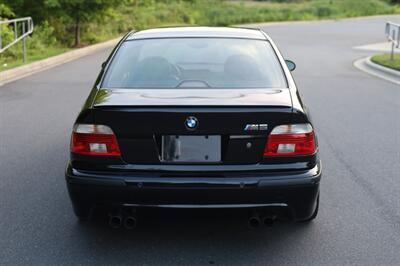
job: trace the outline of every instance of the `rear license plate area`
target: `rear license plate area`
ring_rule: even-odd
[[[211,135],[198,135],[194,136],[182,135],[162,135],[161,156],[161,162],[182,163],[216,163],[221,161],[221,136]]]

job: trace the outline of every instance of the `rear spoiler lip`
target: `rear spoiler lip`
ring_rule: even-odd
[[[174,88],[168,89],[108,89],[104,88],[98,90],[93,100],[92,108],[105,107],[132,107],[178,108],[207,108],[205,107],[217,108],[293,108],[290,89],[286,88],[242,88],[238,89],[218,88],[214,88],[205,90],[196,88],[184,90]]]
[[[292,113],[294,109],[290,106],[270,106],[248,105],[197,105],[195,106],[181,105],[120,105],[94,105],[93,108],[95,110],[128,110],[137,111],[160,112],[182,112],[187,113],[188,111],[193,112],[257,112],[277,112]]]

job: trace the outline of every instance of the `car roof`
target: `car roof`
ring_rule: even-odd
[[[173,38],[196,37],[204,37],[235,38],[252,39],[267,40],[267,37],[258,29],[239,28],[225,27],[169,27],[167,28],[158,28],[134,32],[129,35],[126,40],[148,39],[157,38]]]

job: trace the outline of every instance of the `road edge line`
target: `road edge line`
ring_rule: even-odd
[[[61,54],[37,61],[8,70],[0,72],[0,86],[20,79],[42,71],[47,70],[54,67],[80,58],[110,47],[115,46],[121,37],[81,48],[66,52]]]
[[[368,57],[359,59],[355,61],[354,60],[353,66],[358,69],[364,72],[374,76],[393,83],[400,85],[400,71],[397,71],[384,67],[372,62],[371,59],[372,55]]]

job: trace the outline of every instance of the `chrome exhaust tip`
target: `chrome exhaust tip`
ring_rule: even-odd
[[[121,210],[119,209],[117,209],[110,213],[109,214],[109,224],[111,228],[117,229],[121,227],[123,219],[121,214]]]
[[[134,216],[128,216],[126,217],[125,218],[123,224],[125,229],[131,230],[135,228],[137,224],[137,218]]]
[[[276,215],[271,215],[273,216],[264,216],[262,220],[263,224],[268,227],[272,227],[274,224],[276,220]]]
[[[251,216],[250,218],[249,216],[248,222],[248,226],[250,229],[254,229],[259,227],[261,224],[261,218],[260,220],[259,216]]]

